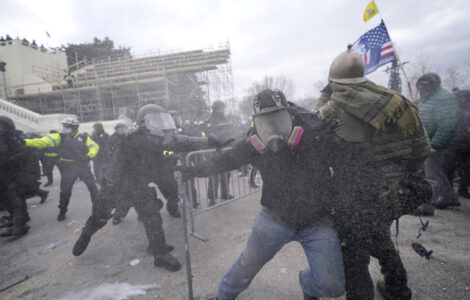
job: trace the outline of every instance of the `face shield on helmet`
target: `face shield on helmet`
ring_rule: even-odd
[[[157,112],[153,113],[149,113],[144,116],[144,125],[151,133],[162,137],[165,133],[165,131],[176,130],[176,127],[173,119],[170,114],[162,112]]]

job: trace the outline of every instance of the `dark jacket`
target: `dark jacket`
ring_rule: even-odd
[[[463,147],[468,147],[470,144],[470,90],[463,90],[456,93],[459,103],[459,111],[458,120],[455,129],[454,137],[451,144]]]
[[[21,196],[23,193],[30,194],[36,190],[39,185],[40,173],[38,158],[35,149],[31,149],[24,146],[24,137],[22,132],[17,130],[16,129],[13,122],[8,118],[0,116],[0,121],[7,126],[7,132],[0,137],[0,184],[2,185],[2,189],[9,185],[14,185]]]
[[[101,132],[103,133],[93,133],[92,135],[92,139],[99,145],[100,149],[100,150],[94,159],[95,163],[106,163],[110,161],[109,145],[110,135],[105,132]]]
[[[431,96],[426,99],[419,99],[417,103],[419,108],[419,116],[428,135],[432,148],[437,149],[444,149],[452,139],[454,132],[454,128],[457,122],[458,116],[458,103],[456,97],[448,91],[439,87]]]
[[[114,157],[110,168],[107,172],[106,177],[110,177],[113,182],[126,187],[131,190],[135,189],[138,186],[146,186],[152,182],[158,184],[162,176],[168,175],[161,170],[168,165],[168,158],[164,155],[164,151],[188,151],[201,148],[200,144],[196,143],[179,143],[176,138],[176,134],[169,134],[163,137],[157,136],[152,134],[145,128],[140,128],[135,131],[127,135],[123,138],[119,147]]]
[[[248,140],[239,142],[231,149],[199,164],[195,168],[195,175],[201,177],[226,171],[236,169],[245,164],[251,164],[259,169],[263,182],[261,204],[269,209],[275,218],[293,228],[298,229],[308,226],[331,213],[331,202],[336,201],[337,191],[340,185],[336,180],[339,174],[335,173],[346,165],[343,160],[349,161],[351,157],[346,155],[348,151],[345,147],[345,143],[332,132],[326,129],[323,124],[314,114],[307,110],[290,103],[290,110],[294,118],[294,125],[303,127],[304,131],[301,142],[296,149],[276,154],[268,151],[264,154],[258,153]]]

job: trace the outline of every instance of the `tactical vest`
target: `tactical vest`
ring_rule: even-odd
[[[404,192],[401,182],[407,174],[421,171],[422,163],[429,152],[429,142],[427,136],[424,132],[424,128],[420,125],[412,136],[403,136],[395,126],[388,125],[385,129],[377,132],[373,127],[359,120],[344,110],[340,120],[340,124],[348,124],[345,126],[340,126],[336,129],[336,133],[345,139],[359,146],[364,154],[376,168],[380,177],[380,193],[378,201],[383,210],[390,219],[395,219],[404,214],[400,200]]]
[[[88,136],[86,133],[78,133],[75,137],[71,137],[67,135],[61,133],[61,142],[59,148],[59,153],[62,161],[70,161],[68,162],[77,161],[82,161],[85,159],[88,152],[88,148],[86,145],[86,143]]]

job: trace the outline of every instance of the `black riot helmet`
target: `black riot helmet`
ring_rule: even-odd
[[[174,121],[176,128],[182,128],[183,123],[180,115],[178,111],[174,110],[169,110],[168,112],[172,117]]]
[[[163,136],[166,131],[172,131],[176,130],[175,124],[171,115],[164,110],[161,106],[154,104],[149,104],[142,107],[139,111],[137,117],[137,125],[142,128],[143,127],[147,128],[152,134],[159,136]]]
[[[115,126],[115,133],[118,135],[123,135],[128,133],[129,129],[127,125],[123,123],[117,123]]]
[[[9,117],[0,115],[0,136],[2,136],[12,132],[16,130],[14,123]]]
[[[100,122],[96,122],[93,126],[95,132],[99,134],[100,133],[104,132],[104,128],[102,123]]]
[[[254,100],[254,113],[253,117],[254,127],[258,136],[261,140],[263,144],[273,152],[278,152],[281,146],[286,145],[293,130],[293,121],[285,95],[281,91],[276,90],[267,89],[257,94]]]

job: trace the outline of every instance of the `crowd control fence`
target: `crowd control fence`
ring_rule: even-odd
[[[197,215],[202,215],[206,212],[220,207],[258,192],[261,190],[262,181],[260,176],[256,169],[249,166],[244,166],[238,170],[234,170],[204,178],[194,178],[185,182],[182,181],[182,177],[178,175],[178,190],[180,202],[182,206],[182,215],[185,249],[185,255],[188,290],[188,295],[190,300],[194,299],[193,293],[191,259],[189,237],[191,236],[203,242],[208,242],[209,240],[196,230],[194,217]],[[178,157],[178,166],[189,166],[197,164],[204,160],[209,159],[221,151],[227,151],[232,149],[228,147],[220,150],[211,149],[195,151],[187,153],[185,157],[181,156]]]

